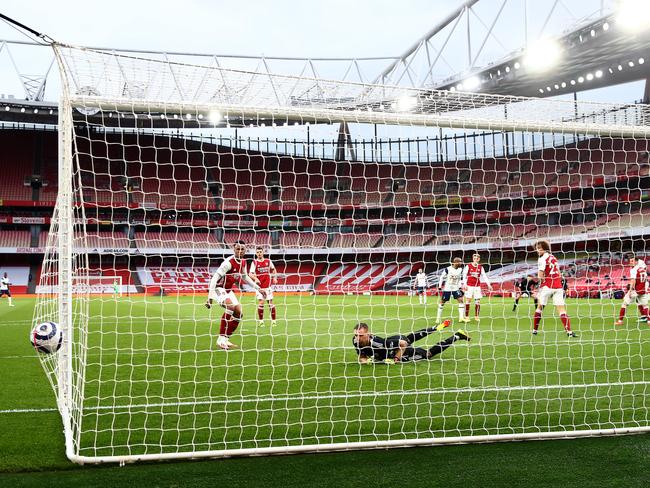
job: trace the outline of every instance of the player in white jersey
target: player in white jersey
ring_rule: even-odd
[[[6,271],[3,276],[0,280],[0,298],[5,295],[6,295],[8,299],[8,303],[10,307],[13,307],[11,291],[10,291],[9,287],[11,284]]]
[[[437,314],[437,322],[441,321],[442,312],[445,304],[453,297],[458,303],[459,319],[464,322],[464,314],[463,293],[461,289],[463,285],[463,264],[461,259],[457,257],[452,260],[452,264],[446,268],[441,275],[438,286],[442,292]]]
[[[427,290],[428,286],[427,281],[427,275],[421,267],[415,277],[414,287],[418,296],[420,304],[426,304],[427,300]]]

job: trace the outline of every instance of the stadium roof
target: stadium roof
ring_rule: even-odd
[[[650,29],[642,21],[633,26],[635,18],[646,19],[650,12],[628,12],[625,18],[613,6],[607,10],[604,6],[613,2],[599,1],[601,8],[574,19],[561,36],[545,36],[544,29],[565,1],[557,0],[542,4],[547,11],[535,13],[544,19],[538,43],[527,43],[497,60],[478,66],[497,30],[507,29],[503,22],[512,22],[512,16],[504,19],[505,12],[518,2],[514,0],[501,0],[494,16],[494,6],[478,0],[466,0],[400,56],[349,58],[322,58],[263,57],[125,50],[106,48],[91,48],[109,52],[164,59],[217,66],[241,67],[263,73],[285,73],[300,77],[319,78],[322,72],[340,74],[323,77],[365,83],[372,81],[409,87],[523,96],[548,97],[650,78],[650,64],[645,58],[650,52]],[[0,65],[6,74],[13,70],[24,91],[24,99],[2,94],[11,90],[0,85],[0,112],[4,121],[55,124],[57,120],[58,79],[51,49],[38,44],[22,41],[0,41]],[[455,53],[446,51],[463,24],[467,25],[466,35],[467,67],[441,80],[439,62]],[[39,72],[23,70],[21,56],[33,59],[41,57]],[[549,44],[559,52],[555,64],[537,70],[535,64],[549,59]],[[532,21],[524,3],[522,23],[527,32]],[[477,22],[483,29],[484,37],[478,36]],[[650,2],[633,2],[635,7],[646,5]],[[386,67],[377,75],[377,65]],[[471,29],[477,31],[470,40]]]
[[[611,14],[588,23],[548,43],[545,51],[543,45],[537,55],[541,57],[551,54],[547,51],[554,49],[559,50],[557,62],[554,66],[542,71],[534,69],[535,59],[529,59],[529,53],[524,50],[472,73],[470,77],[458,75],[442,83],[435,85],[437,89],[454,89],[471,77],[476,85],[477,91],[497,94],[544,97],[576,92],[650,78],[650,75],[650,47],[650,29],[633,32],[629,30],[616,19],[616,14]]]

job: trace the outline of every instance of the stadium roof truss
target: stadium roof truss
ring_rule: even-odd
[[[461,105],[466,107],[460,95],[445,95],[437,90],[543,97],[647,78],[650,64],[640,62],[650,46],[650,29],[631,34],[628,30],[619,27],[613,1],[603,0],[530,2],[526,0],[466,0],[399,56],[343,58],[313,58],[245,56],[87,48],[118,59],[145,58],[166,63],[168,67],[192,65],[215,69],[204,73],[249,72],[249,82],[239,83],[238,92],[228,93],[233,100],[245,98],[264,77],[275,95],[277,105],[282,105],[288,95],[292,106],[313,104],[315,100],[331,108],[377,111],[400,103],[400,99],[356,93],[354,98],[343,99],[339,94],[329,101],[320,80],[336,80],[351,83],[396,86],[418,89],[415,113],[452,112]],[[8,73],[13,72],[25,99],[0,93],[0,105],[4,120],[33,123],[56,123],[56,101],[61,83],[53,74],[54,56],[52,50],[37,43],[0,40],[0,66],[7,64],[1,83],[7,83]],[[565,33],[552,39],[562,47],[564,54],[553,69],[542,73],[526,67],[527,47],[540,39],[549,39],[551,28],[560,18]],[[133,98],[147,91],[147,80],[139,80],[123,86],[125,96]],[[200,82],[190,89],[175,77],[180,100],[190,100],[203,88]],[[295,78],[295,85],[281,94],[273,81],[282,74]],[[90,86],[78,87],[82,95],[106,95]],[[518,30],[512,26],[513,18],[520,19]],[[482,99],[474,95],[473,102],[478,108]],[[434,103],[424,102],[424,98],[435,99]],[[507,29],[508,41],[501,37]],[[457,56],[461,50],[466,56]]]

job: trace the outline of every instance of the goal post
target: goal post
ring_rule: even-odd
[[[620,302],[595,297],[625,291],[625,252],[645,256],[648,164],[650,107],[427,90],[255,73],[54,45],[61,76],[58,198],[47,242],[34,321],[57,321],[64,332],[64,347],[55,355],[39,356],[54,388],[65,428],[67,456],[75,462],[88,463],[269,454],[621,434],[650,431],[649,337],[641,327],[612,330]],[[236,290],[245,315],[232,341],[241,342],[241,351],[220,351],[215,345],[222,309],[204,307],[211,275],[240,239],[248,244],[248,263],[259,246],[277,264],[279,283],[274,285],[280,324],[257,323],[260,303],[245,285]],[[582,336],[568,340],[550,304],[545,308],[542,337],[531,337],[532,304],[524,299],[518,313],[510,312],[514,280],[538,272],[531,246],[539,239],[548,239],[569,282],[569,313]],[[352,342],[354,324],[366,321],[377,336],[404,334],[436,324],[439,317],[453,319],[452,328],[426,333],[421,343],[440,357],[396,365],[360,364]],[[492,285],[479,322],[459,322],[476,303],[454,298],[440,309],[432,290],[453,257],[469,263],[478,251]],[[409,297],[419,268],[428,276],[422,292],[430,301]],[[465,344],[456,332],[464,327],[473,340]],[[117,282],[121,300],[110,300]]]

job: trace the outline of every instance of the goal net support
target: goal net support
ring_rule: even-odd
[[[642,236],[647,232],[644,180],[648,177],[649,106],[538,99],[416,89],[254,73],[54,45],[61,76],[58,199],[48,239],[34,321],[56,320],[65,333],[61,351],[41,359],[54,388],[64,424],[67,456],[78,463],[268,454],[504,440],[556,438],[640,432],[650,429],[650,337],[630,306],[626,328],[612,329],[620,303],[607,298],[625,289],[623,251],[645,252]],[[443,318],[452,318],[453,326],[422,339],[429,348],[463,326],[472,337],[470,344],[458,341],[434,359],[396,365],[361,365],[352,343],[354,324],[365,321],[381,337],[431,326],[438,320],[438,297],[422,303],[410,295],[418,267],[427,274],[427,295],[453,257],[468,261],[478,251],[493,285],[492,296],[483,299],[481,320],[466,324],[457,320],[462,308],[453,298],[443,309]],[[232,339],[242,350],[223,352],[214,346],[222,310],[204,308],[210,277],[237,239],[262,248],[276,263],[280,283],[275,287],[278,326],[257,326],[257,300],[243,292],[244,319]],[[569,312],[579,338],[567,338],[550,304],[545,310],[541,337],[531,336],[532,304],[523,298],[518,313],[511,312],[513,279],[538,272],[531,246],[539,238],[549,239],[570,284]],[[115,280],[142,293],[111,297]],[[110,270],[111,276],[91,277],[88,269]]]

